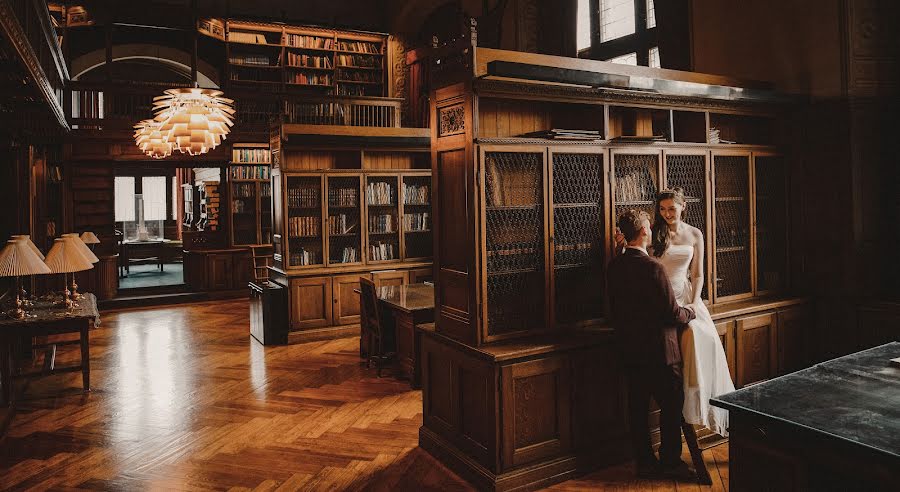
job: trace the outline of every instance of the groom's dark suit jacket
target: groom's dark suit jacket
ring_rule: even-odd
[[[676,364],[682,361],[678,337],[679,330],[695,317],[691,311],[678,305],[663,267],[657,260],[634,248],[628,248],[609,263],[607,274],[607,290],[609,298],[612,324],[623,347],[625,363],[629,365]]]

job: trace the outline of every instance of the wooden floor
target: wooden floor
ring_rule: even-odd
[[[249,339],[247,301],[227,301],[103,314],[102,326],[91,334],[92,392],[82,393],[78,374],[57,375],[35,380],[26,386],[0,445],[0,489],[33,490],[145,490],[471,490],[469,486],[417,447],[422,408],[421,393],[389,377],[379,379],[359,363],[357,338],[265,348]],[[637,481],[629,464],[616,466],[555,486],[551,490],[728,490],[727,448],[726,444],[704,452],[715,482],[712,488],[671,481]],[[61,363],[78,361],[77,347],[62,349],[58,358]]]

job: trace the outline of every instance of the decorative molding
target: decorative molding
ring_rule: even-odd
[[[29,42],[27,37],[14,11],[7,0],[0,0],[0,25],[10,43],[15,49],[38,93],[46,102],[51,113],[62,128],[68,131],[70,129],[61,105],[57,99],[56,94],[41,66],[38,58]]]
[[[466,129],[465,124],[465,107],[461,104],[445,107],[438,109],[439,130],[438,137],[444,137],[464,133]]]
[[[389,36],[388,41],[389,51],[388,55],[389,65],[389,97],[401,98],[401,119],[408,122],[412,120],[410,112],[409,99],[409,68],[406,62],[407,54],[409,50],[405,41],[402,37],[396,36]]]

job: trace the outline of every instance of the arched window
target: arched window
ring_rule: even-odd
[[[654,0],[578,0],[577,27],[578,57],[602,60],[618,63],[656,67],[660,67]]]

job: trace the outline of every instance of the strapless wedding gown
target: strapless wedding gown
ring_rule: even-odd
[[[727,410],[711,406],[709,399],[735,390],[728,367],[725,352],[711,316],[705,305],[701,303],[695,306],[696,318],[690,322],[681,339],[685,397],[683,411],[683,415],[687,423],[702,425],[723,436],[727,436],[728,418]],[[694,248],[689,245],[670,245],[659,259],[666,272],[678,304],[683,306],[690,303],[693,298],[692,287],[689,276],[689,268],[693,255]]]

